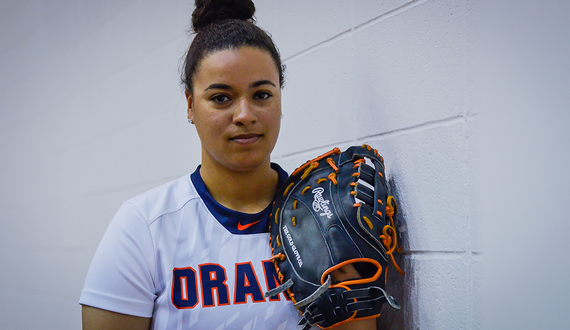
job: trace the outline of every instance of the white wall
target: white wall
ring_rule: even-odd
[[[570,185],[568,146],[570,54],[568,40],[570,6],[561,1],[525,2],[510,0],[350,0],[257,0],[257,22],[274,36],[287,66],[282,133],[272,158],[288,170],[332,147],[370,143],[384,156],[400,208],[399,220],[405,225],[403,264],[408,275],[392,277],[401,288],[391,288],[405,309],[399,313],[386,312],[378,323],[394,329],[511,329],[561,328],[568,320],[569,268],[567,260],[569,217],[565,211]],[[183,94],[178,82],[179,63],[187,46],[191,1],[110,0],[82,1],[3,0],[0,4],[0,117],[0,329],[79,329],[80,308],[77,302],[91,258],[108,223],[122,201],[159,184],[193,171],[199,161],[198,137],[186,120]]]
[[[520,1],[505,0],[496,2],[491,0],[475,3],[472,23],[475,28],[474,49],[472,105],[480,115],[474,120],[475,141],[480,161],[479,174],[472,178],[482,206],[476,219],[482,223],[481,242],[484,249],[484,289],[483,312],[486,317],[486,329],[566,329],[570,323],[570,284],[570,264],[568,256],[570,241],[567,236],[570,231],[570,217],[567,209],[570,201],[570,111],[570,22],[568,18],[570,3],[566,1],[545,1],[522,5]]]

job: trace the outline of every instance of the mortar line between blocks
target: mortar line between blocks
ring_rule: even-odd
[[[288,57],[283,59],[283,63],[287,64],[296,60],[306,55],[314,52],[336,42],[338,40],[350,35],[354,32],[357,32],[370,26],[382,21],[398,15],[403,12],[429,1],[431,0],[412,0],[396,8],[381,14],[380,15],[369,20],[367,22],[361,23],[336,35],[315,44]]]
[[[317,153],[332,149],[334,147],[339,147],[345,145],[349,146],[352,145],[359,145],[365,143],[370,140],[381,138],[387,138],[400,135],[448,125],[452,125],[461,122],[465,122],[470,118],[476,116],[476,114],[471,114],[467,116],[465,114],[461,114],[455,116],[414,125],[376,134],[365,136],[360,138],[341,141],[337,141],[333,143],[325,145],[321,145],[316,147],[297,151],[280,155],[272,155],[272,159],[276,160],[305,155],[314,157]]]
[[[462,259],[467,256],[472,255],[472,251],[404,251],[400,254],[413,259],[420,260],[437,260],[437,259],[441,260]]]
[[[412,0],[398,7],[381,14],[380,15],[369,20],[368,21],[355,26],[352,30],[355,32],[366,28],[377,23],[393,17],[398,15],[410,9],[432,0]]]
[[[301,150],[296,151],[291,153],[284,154],[277,156],[271,158],[277,160],[281,159],[285,159],[289,157],[293,157],[305,155],[310,158],[314,158],[318,154],[327,151],[339,146],[339,145],[350,144],[354,142],[352,139],[347,141],[341,141],[326,145],[322,145],[317,147]]]
[[[466,122],[472,115],[466,116],[465,114],[461,114],[450,117],[442,119],[430,121],[423,123],[407,127],[397,129],[390,131],[369,135],[358,139],[357,141],[364,141],[372,139],[382,138],[386,138],[408,133],[416,132],[429,129],[443,126],[456,124],[462,122]]]
[[[347,30],[343,31],[336,35],[332,37],[322,41],[284,59],[283,58],[283,63],[287,65],[288,64],[306,55],[310,54],[336,42],[336,41],[348,36],[352,33],[352,28]]]

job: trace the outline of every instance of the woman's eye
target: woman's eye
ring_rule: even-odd
[[[216,94],[209,99],[212,101],[218,103],[224,103],[229,101],[230,99],[227,95],[221,94]]]
[[[258,92],[257,91],[254,95],[254,99],[265,100],[273,96],[272,95],[272,94],[268,92],[262,91]]]

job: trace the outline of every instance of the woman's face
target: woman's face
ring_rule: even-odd
[[[281,114],[281,92],[277,68],[271,56],[265,51],[257,48],[244,46],[239,48],[217,51],[205,57],[201,62],[193,79],[193,94],[186,93],[188,104],[188,118],[194,122],[202,144],[202,166],[217,166],[236,171],[248,171],[270,162],[269,158],[277,140],[280,128]]]

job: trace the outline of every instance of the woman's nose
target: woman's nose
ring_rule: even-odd
[[[235,110],[234,117],[233,119],[235,124],[239,124],[246,125],[253,123],[257,120],[254,110],[248,100],[240,100]]]

